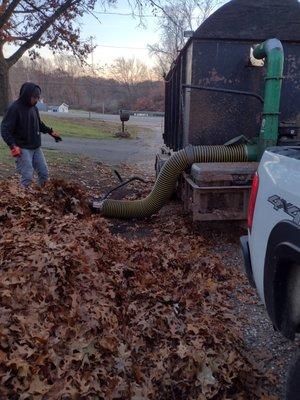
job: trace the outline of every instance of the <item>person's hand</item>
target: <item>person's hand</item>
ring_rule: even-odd
[[[14,157],[19,157],[21,154],[21,148],[15,145],[11,148],[11,155]]]
[[[63,140],[62,139],[58,133],[54,131],[51,131],[53,132],[49,134],[55,139],[55,142],[59,142]]]

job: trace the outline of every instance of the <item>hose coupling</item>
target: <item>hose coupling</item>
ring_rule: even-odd
[[[101,213],[103,209],[103,205],[104,201],[102,200],[93,200],[90,205],[91,208],[93,212],[97,213]]]

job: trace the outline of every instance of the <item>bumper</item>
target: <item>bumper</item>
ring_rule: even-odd
[[[248,236],[244,236],[240,237],[240,242],[243,254],[244,262],[244,266],[249,282],[251,285],[251,286],[255,287],[255,281],[254,281],[252,268],[250,254],[248,242]]]

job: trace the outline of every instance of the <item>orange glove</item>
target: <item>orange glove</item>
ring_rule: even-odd
[[[62,139],[58,133],[54,131],[53,130],[50,134],[55,140],[55,142],[59,142],[63,140]]]
[[[11,148],[11,155],[14,157],[19,157],[21,154],[21,148],[15,145]]]

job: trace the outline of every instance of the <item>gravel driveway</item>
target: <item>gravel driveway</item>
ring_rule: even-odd
[[[61,143],[55,143],[51,137],[47,135],[42,135],[42,144],[44,148],[79,154],[87,156],[93,159],[104,163],[115,164],[123,163],[138,164],[144,167],[154,165],[155,155],[163,143],[162,139],[163,123],[163,119],[158,117],[153,117],[141,118],[135,117],[128,123],[139,127],[138,139],[118,139],[108,140],[86,139],[72,138],[68,137],[63,139]],[[118,116],[106,116],[111,121],[116,122]]]

